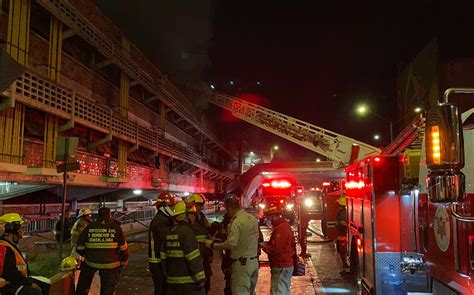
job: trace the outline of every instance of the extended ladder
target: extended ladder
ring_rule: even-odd
[[[256,104],[222,93],[211,91],[205,88],[183,81],[175,81],[179,84],[196,95],[204,96],[209,102],[214,104],[231,112],[234,116],[263,129],[326,157],[334,162],[334,167],[340,167],[350,164],[353,146],[358,146],[359,148],[357,159],[361,159],[368,155],[373,154],[380,153],[379,149],[351,138],[344,136],[314,125],[260,106]]]

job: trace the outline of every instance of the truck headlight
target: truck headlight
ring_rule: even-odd
[[[304,200],[304,203],[306,207],[310,207],[313,206],[314,203],[312,199],[308,198]]]
[[[264,209],[265,208],[265,204],[261,203],[257,206],[259,206],[259,208]]]
[[[294,204],[290,204],[292,203],[286,205],[286,210],[289,211],[293,210],[294,206]]]

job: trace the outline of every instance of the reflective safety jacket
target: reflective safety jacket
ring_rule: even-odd
[[[111,269],[128,265],[128,246],[126,242],[120,225],[112,219],[98,219],[97,221],[93,222],[85,228],[79,236],[77,244],[76,251],[85,258],[85,263],[91,267],[99,269]]]
[[[164,258],[165,260],[165,253],[162,249],[165,240],[167,235],[170,234],[173,224],[171,220],[160,208],[157,213],[152,220],[150,224],[149,231],[148,258],[149,263],[161,263]]]
[[[205,246],[205,240],[209,238],[209,223],[204,213],[200,212],[196,214],[196,218],[193,225],[191,225],[194,231],[200,252],[201,257],[204,263],[209,263],[212,259],[213,254],[212,250]],[[194,213],[189,213],[192,214]]]
[[[166,254],[166,262],[167,284],[200,284],[204,282],[205,276],[203,269],[203,262],[198,247],[194,232],[190,224],[186,221],[180,221],[177,225],[172,228],[171,233],[167,235],[164,247]]]
[[[80,234],[91,222],[89,221],[84,217],[80,217],[74,224],[71,230],[71,246],[73,247],[77,246],[77,241]]]
[[[13,283],[16,285],[25,285],[30,286],[32,283],[30,279],[28,279],[28,268],[27,263],[23,257],[19,249],[15,245],[4,239],[0,239],[0,288],[5,287],[4,286],[9,283]],[[2,293],[0,289],[0,294]]]

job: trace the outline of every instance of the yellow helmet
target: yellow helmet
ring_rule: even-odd
[[[340,196],[337,200],[338,205],[342,206],[346,206],[346,197],[344,194]]]
[[[197,193],[193,193],[188,197],[186,199],[186,203],[188,206],[192,206],[197,203],[198,204],[204,204],[206,201],[205,197],[201,194]]]
[[[1,218],[5,223],[13,223],[17,222],[21,224],[24,224],[24,221],[18,213],[6,213],[8,214],[4,214]]]
[[[75,258],[71,256],[67,256],[69,257],[64,258],[61,263],[60,268],[61,271],[75,270],[77,266],[77,262]]]
[[[186,203],[184,201],[180,201],[178,202],[177,202],[173,209],[173,217],[186,213]]]

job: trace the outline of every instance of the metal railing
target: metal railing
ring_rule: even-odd
[[[25,218],[27,221],[24,226],[26,233],[30,234],[50,232],[54,230],[54,226],[59,217],[57,216],[30,216]],[[138,208],[131,211],[116,211],[112,212],[113,218],[118,221],[122,224],[137,223],[142,223],[152,219],[154,215],[153,208],[139,209]]]

